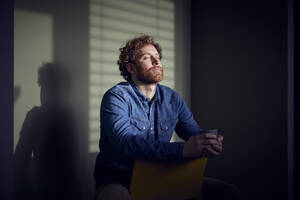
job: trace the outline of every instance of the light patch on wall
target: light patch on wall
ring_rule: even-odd
[[[174,2],[170,0],[159,0],[155,1],[141,0],[91,0],[90,7],[90,62],[89,67],[90,71],[89,102],[89,152],[95,152],[99,151],[98,145],[100,137],[100,105],[102,97],[107,90],[119,82],[124,81],[119,72],[117,62],[119,54],[119,48],[123,46],[127,40],[143,33],[152,35],[156,41],[161,45],[163,54],[164,80],[162,84],[175,88],[175,68],[174,57],[175,51],[174,47],[175,43],[174,32]]]
[[[19,133],[27,112],[34,106],[40,106],[40,91],[37,82],[37,68],[44,62],[51,62],[53,58],[53,19],[51,15],[43,14],[19,9],[15,9],[14,12],[14,90],[14,143],[14,149],[19,139]]]

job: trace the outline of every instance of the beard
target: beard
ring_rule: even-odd
[[[143,69],[142,67],[138,66],[137,69],[137,79],[141,82],[147,84],[152,84],[157,83],[163,80],[163,68],[161,67],[153,67],[147,70]]]

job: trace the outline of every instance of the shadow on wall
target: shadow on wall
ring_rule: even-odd
[[[78,149],[78,144],[75,138],[76,134],[74,128],[74,123],[72,111],[68,105],[68,95],[70,84],[68,74],[58,64],[52,63],[45,63],[39,68],[38,75],[38,83],[41,90],[40,94],[41,106],[32,108],[27,114],[20,132],[20,138],[16,148],[14,157],[15,171],[15,195],[16,199],[33,199],[44,200],[79,199],[77,184],[78,180],[76,174],[76,149]]]
[[[21,92],[21,87],[19,86],[15,86],[14,89],[14,103],[19,99]]]

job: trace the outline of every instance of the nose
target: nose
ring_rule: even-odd
[[[159,65],[160,64],[160,60],[157,58],[153,57],[152,61],[153,65]]]

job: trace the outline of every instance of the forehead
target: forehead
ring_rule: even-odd
[[[158,54],[158,52],[154,46],[152,45],[147,45],[143,46],[139,51],[140,56],[141,55],[146,54],[151,54],[155,55],[153,54]]]

